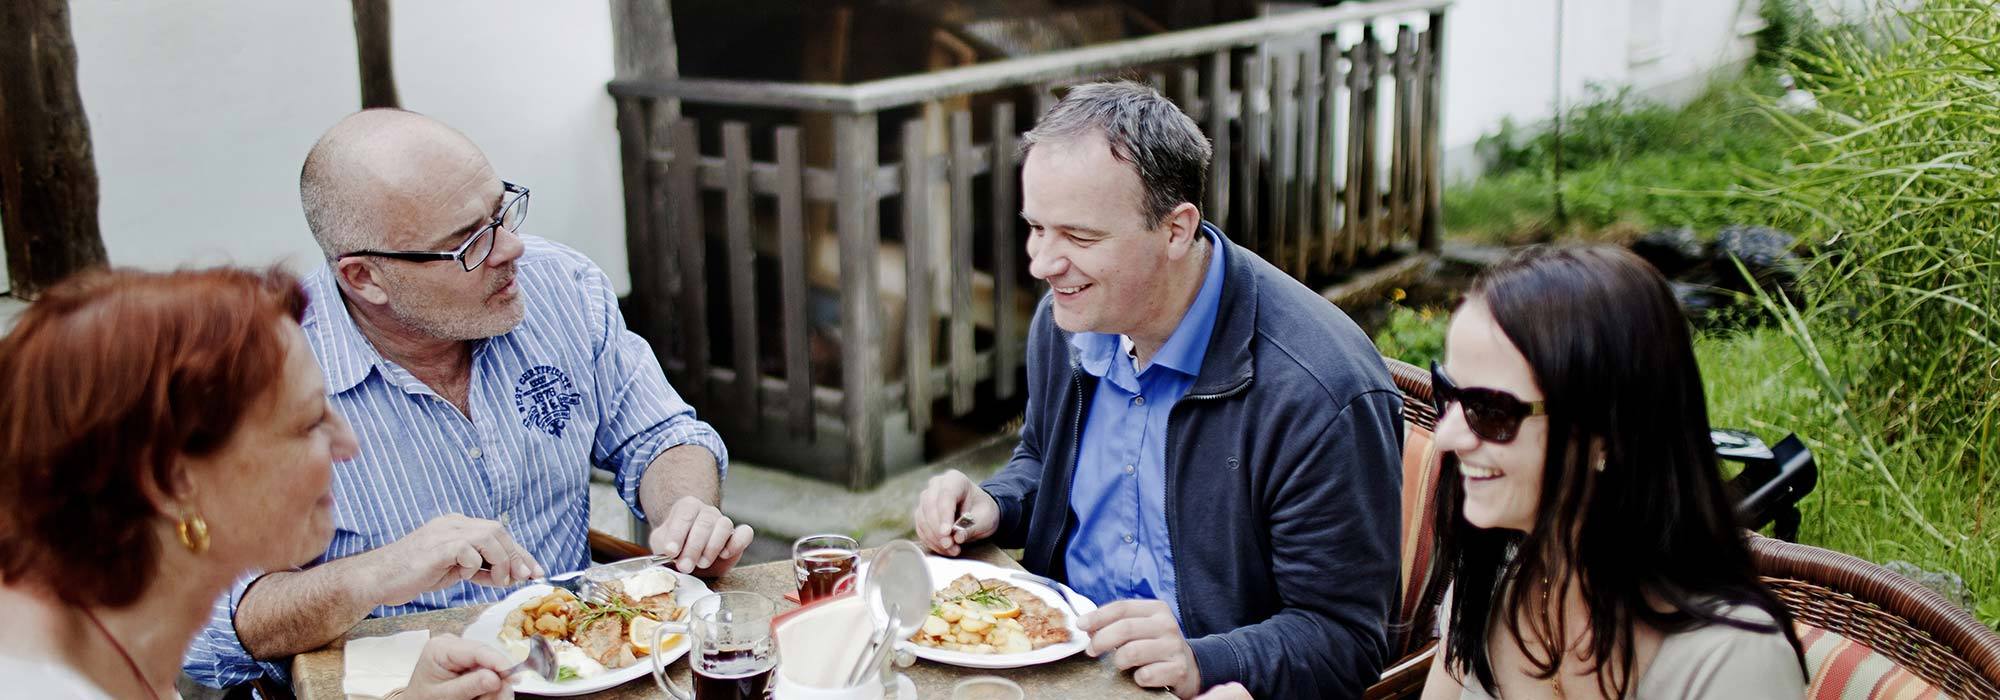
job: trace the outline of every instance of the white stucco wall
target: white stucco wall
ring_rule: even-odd
[[[298,208],[297,175],[302,158],[320,133],[358,105],[359,91],[350,5],[343,1],[269,2],[258,0],[73,0],[72,7],[82,97],[89,116],[102,190],[101,222],[111,262],[154,269],[223,262],[261,266],[281,259],[301,270],[319,260]],[[527,231],[569,243],[589,254],[623,287],[627,278],[613,105],[603,89],[612,72],[608,8],[601,2],[428,0],[394,3],[393,54],[402,106],[435,116],[463,130],[483,147],[503,177],[528,185],[535,192]]]
[[[1461,0],[1450,12],[1446,44],[1444,142],[1448,177],[1461,178],[1477,174],[1478,164],[1470,157],[1477,138],[1495,131],[1503,118],[1525,126],[1548,119],[1555,109],[1555,46],[1562,46],[1562,99],[1567,106],[1591,99],[1590,86],[1629,87],[1643,97],[1678,103],[1697,95],[1717,71],[1739,69],[1755,52],[1752,33],[1761,26],[1757,13],[1760,0]],[[1558,8],[1564,14],[1559,40],[1556,18]]]
[[[318,261],[297,204],[296,175],[305,152],[322,131],[359,104],[350,5],[340,0],[270,2],[262,0],[71,0],[82,94],[91,125],[102,190],[101,222],[112,262],[156,269],[225,262],[258,265],[284,260],[302,270]],[[536,194],[527,231],[569,243],[598,260],[622,290],[628,289],[613,104],[603,89],[612,72],[609,9],[602,0],[552,3],[527,0],[426,0],[394,3],[394,63],[403,104],[457,126],[482,145],[503,176],[530,186]],[[1755,18],[1757,0],[1564,0],[1564,98],[1574,102],[1590,83],[1651,87],[1698,84],[1707,71],[1747,58],[1752,43],[1741,35],[1743,17]],[[1462,0],[1451,10],[1446,49],[1444,143],[1449,171],[1468,175],[1473,143],[1508,117],[1525,124],[1545,119],[1554,107],[1555,0]],[[1633,40],[1657,36],[1655,51],[1635,52]],[[1644,31],[1654,15],[1658,31]]]

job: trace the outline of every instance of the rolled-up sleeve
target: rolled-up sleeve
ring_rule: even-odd
[[[183,660],[183,672],[197,683],[212,688],[226,688],[246,683],[266,676],[287,682],[289,671],[283,664],[256,661],[239,640],[234,624],[234,613],[245,591],[261,574],[249,574],[236,581],[214,604],[209,621],[194,637]]]
[[[602,417],[595,438],[592,458],[597,467],[613,472],[621,496],[633,513],[642,519],[646,517],[639,501],[639,488],[646,469],[662,452],[683,445],[697,445],[711,452],[717,464],[718,478],[727,479],[728,452],[720,435],[707,423],[698,419],[694,410],[669,383],[650,343],[628,329],[608,280],[598,267],[588,264],[577,272],[589,311],[588,327],[593,336],[595,385]]]

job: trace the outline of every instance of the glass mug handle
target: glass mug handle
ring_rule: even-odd
[[[695,700],[692,691],[684,692],[668,678],[667,667],[671,663],[664,651],[663,641],[669,634],[678,634],[689,640],[690,648],[687,655],[691,671],[694,655],[699,651],[693,648],[693,639],[689,623],[682,621],[662,621],[655,631],[653,642],[653,652],[650,656],[653,678],[662,692],[679,700]]]

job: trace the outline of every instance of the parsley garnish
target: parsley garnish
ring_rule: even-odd
[[[579,601],[585,613],[573,625],[573,629],[583,629],[599,619],[611,615],[616,615],[620,617],[622,622],[628,622],[634,617],[645,613],[637,608],[625,604],[622,598],[617,600]]]
[[[1005,608],[1013,604],[997,588],[987,587],[983,581],[978,590],[954,598],[951,602],[971,602],[986,608]]]

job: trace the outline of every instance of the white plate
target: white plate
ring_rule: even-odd
[[[963,575],[970,574],[979,579],[998,579],[1037,596],[1050,606],[1066,615],[1071,635],[1070,641],[1019,654],[980,654],[952,651],[908,643],[907,648],[917,657],[944,664],[983,669],[1009,669],[1048,663],[1066,658],[1088,648],[1088,637],[1077,624],[1077,616],[1095,611],[1097,606],[1083,596],[1071,593],[1077,610],[1073,615],[1059,593],[1041,584],[1012,577],[1013,570],[978,561],[927,556],[926,561],[934,585],[941,588]]]
[[[651,674],[652,662],[651,657],[642,657],[638,663],[594,677],[558,683],[542,679],[532,674],[521,674],[513,690],[518,693],[546,696],[572,696],[608,689]],[[464,630],[462,637],[506,650],[506,645],[496,636],[509,612],[554,590],[549,585],[537,584],[517,590],[501,601],[490,606]],[[711,591],[700,579],[674,571],[679,580],[674,594],[676,603],[684,608]],[[685,654],[690,643],[684,638],[662,652],[669,663]]]

